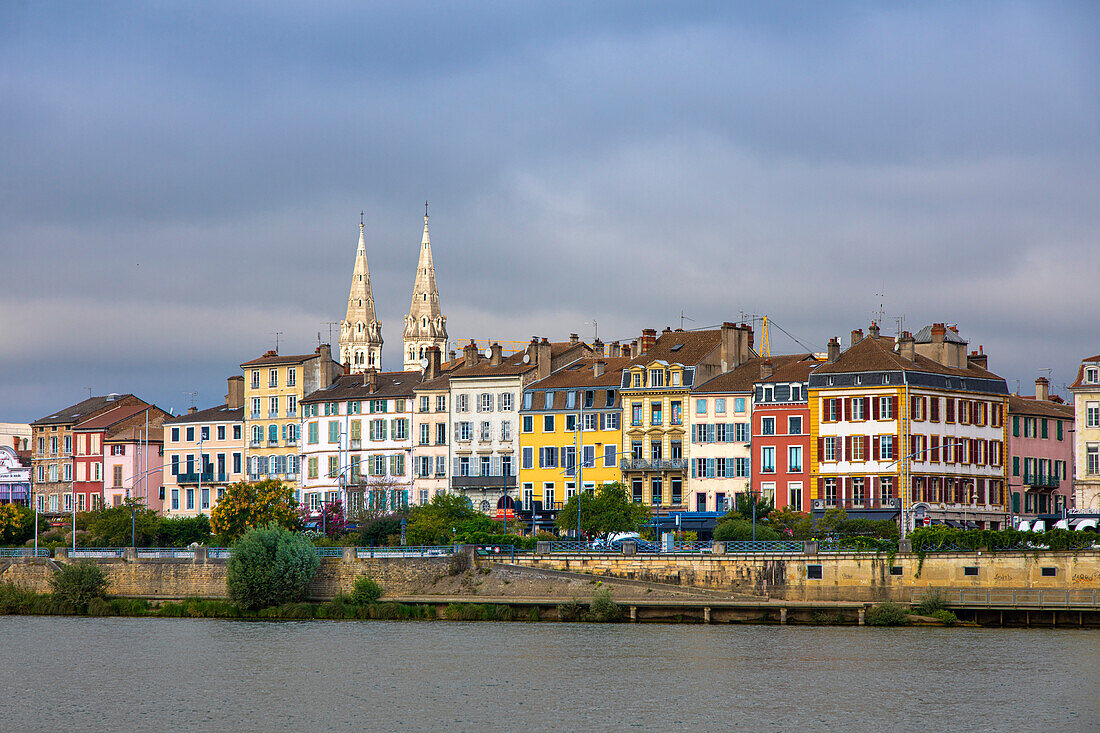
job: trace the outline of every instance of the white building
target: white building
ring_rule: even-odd
[[[450,387],[449,376],[440,364],[441,357],[440,348],[432,346],[426,352],[427,365],[423,374],[423,380],[414,390],[413,433],[413,500],[419,504],[428,503],[436,494],[445,493],[449,487],[450,436]]]

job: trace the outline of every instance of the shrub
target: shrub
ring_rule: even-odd
[[[588,621],[601,622],[615,622],[620,620],[622,616],[622,610],[620,606],[612,600],[610,590],[606,588],[599,588],[594,592],[587,616]]]
[[[58,600],[70,606],[78,613],[87,612],[92,599],[103,598],[108,586],[108,581],[102,569],[94,563],[85,561],[66,565],[50,579],[53,596]]]
[[[713,535],[715,541],[748,541],[753,539],[753,526],[751,521],[740,519],[727,519],[719,524],[716,528]],[[758,519],[755,532],[756,540],[761,541],[770,541],[784,539],[772,528],[764,524]]]
[[[161,546],[178,547],[185,547],[193,543],[206,544],[211,541],[211,529],[209,519],[205,513],[192,517],[174,517],[161,519],[158,534],[158,541]]]
[[[0,505],[0,544],[7,545],[20,545],[34,537],[35,512],[32,508],[14,503]],[[40,535],[48,531],[48,523],[45,517],[40,516],[38,522]]]
[[[10,583],[0,584],[0,615],[35,613],[34,609],[39,596],[35,591]]]
[[[111,616],[115,615],[115,611],[110,602],[102,598],[92,598],[87,607],[87,614],[90,616]]]
[[[933,612],[931,615],[939,620],[947,626],[952,626],[956,624],[958,620],[956,615],[952,611],[945,609],[940,609]]]
[[[313,577],[320,563],[313,546],[307,539],[274,523],[262,527],[249,530],[234,547],[234,552],[229,562],[227,572],[227,584],[231,598],[244,609],[259,609],[297,601],[304,597],[308,583]]]
[[[450,576],[457,576],[469,570],[470,566],[470,556],[465,552],[456,552],[451,558],[448,569]]]
[[[945,609],[945,602],[942,594],[937,588],[925,595],[923,599],[916,605],[912,607],[912,612],[917,615],[928,616],[933,616],[939,611]]]
[[[908,625],[910,622],[907,610],[899,604],[888,602],[873,607],[866,614],[865,620],[868,625],[875,626],[897,626]]]
[[[577,621],[584,617],[585,609],[583,605],[576,599],[571,600],[557,605],[557,612],[560,621]]]
[[[360,575],[355,579],[353,589],[351,596],[351,603],[358,605],[367,605],[375,603],[383,594],[383,587],[367,575]]]

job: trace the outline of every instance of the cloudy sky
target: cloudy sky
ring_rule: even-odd
[[[11,0],[0,12],[0,421],[30,421],[93,393],[132,392],[174,410],[220,402],[227,377],[279,340],[282,353],[311,351],[344,314],[361,210],[366,212],[369,260],[390,368],[400,368],[400,324],[409,304],[426,198],[430,200],[437,277],[452,339],[564,337],[570,332],[630,340],[646,327],[703,326],[763,313],[812,348],[867,323],[882,304],[886,332],[946,320],[990,354],[990,366],[1026,392],[1042,368],[1066,384],[1081,357],[1100,350],[1100,11],[1088,2],[762,3],[744,10],[727,3],[361,3],[63,3]],[[776,351],[802,348],[775,331]]]

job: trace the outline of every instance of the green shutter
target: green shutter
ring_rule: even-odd
[[[1048,420],[1044,418],[1041,421],[1041,439],[1048,439]]]
[[[1013,472],[1013,476],[1020,476],[1020,460],[1018,456],[1014,456],[1012,460]]]
[[[1020,494],[1017,492],[1013,492],[1012,497],[1012,507],[1013,513],[1020,513]]]
[[[1020,437],[1020,420],[1019,416],[1013,416],[1013,437]]]
[[[1063,441],[1063,424],[1061,420],[1057,420],[1056,423],[1056,433],[1058,441]]]

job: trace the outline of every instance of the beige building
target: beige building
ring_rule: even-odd
[[[428,364],[425,368],[422,382],[414,388],[414,400],[412,422],[413,452],[413,501],[418,504],[428,503],[436,494],[445,493],[448,487],[448,467],[450,456],[450,437],[449,415],[450,383],[447,369],[441,363],[441,350],[433,345],[425,351]]]
[[[428,227],[428,217],[426,209],[422,239],[409,314],[405,315],[403,365],[404,371],[421,371],[425,366],[425,361],[428,357],[428,349],[434,346],[442,353],[447,344],[446,318],[441,311],[435,277],[434,265]]]
[[[1075,432],[1074,437],[1075,463],[1074,488],[1074,505],[1077,512],[1090,513],[1100,512],[1100,354],[1083,360],[1079,368],[1077,378],[1069,388],[1073,396]]]
[[[163,427],[164,452],[163,463],[163,512],[169,516],[193,516],[209,512],[221,497],[227,485],[244,480],[245,433],[243,416],[244,378],[239,375],[228,378],[226,403],[199,411],[193,408],[186,414],[166,420]]]
[[[360,233],[349,293],[345,318],[341,325],[339,348],[340,363],[349,365],[352,373],[359,373],[369,368],[380,370],[382,363],[382,323],[376,316],[375,307],[366,252],[364,226],[361,219]],[[326,387],[327,383],[316,388]]]

